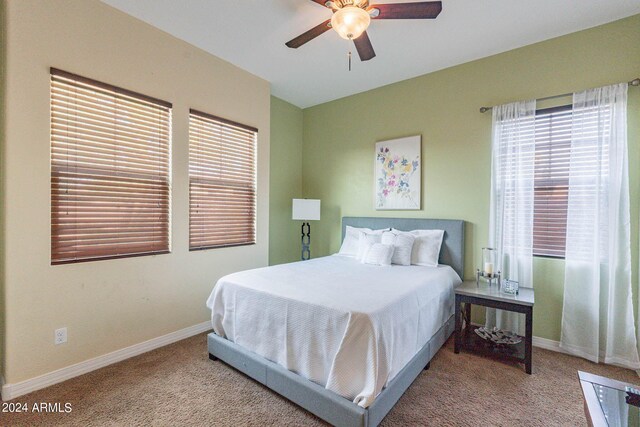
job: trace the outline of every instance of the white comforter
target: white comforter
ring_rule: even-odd
[[[351,258],[340,256],[331,256],[312,260],[245,271],[228,275],[219,280],[207,302],[211,311],[214,332],[228,339],[365,407],[369,406],[384,387],[453,314],[454,288],[462,281],[451,267],[390,266],[385,267],[362,264]]]

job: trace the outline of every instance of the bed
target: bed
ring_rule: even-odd
[[[376,229],[391,227],[401,230],[426,229],[445,229],[438,267],[401,266],[381,267],[362,264],[355,260],[337,255],[231,274],[220,279],[207,303],[212,312],[213,333],[208,334],[208,349],[212,360],[220,359],[330,423],[341,426],[377,426],[453,331],[454,288],[463,276],[464,222],[455,220],[344,217],[342,222],[343,238],[347,226]]]

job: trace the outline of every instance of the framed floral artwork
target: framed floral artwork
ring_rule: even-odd
[[[421,135],[391,140],[376,142],[375,171],[375,209],[380,210],[420,210],[421,206]]]

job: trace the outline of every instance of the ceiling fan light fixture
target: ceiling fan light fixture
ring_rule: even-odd
[[[370,24],[371,20],[369,13],[357,6],[345,6],[334,13],[331,19],[332,28],[343,38],[349,40],[357,39],[367,29]]]

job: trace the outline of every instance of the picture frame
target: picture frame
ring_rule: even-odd
[[[501,291],[504,293],[508,294],[517,295],[519,294],[519,283],[520,282],[512,280],[506,279],[502,281],[502,287]]]
[[[421,210],[421,168],[422,164],[421,153],[421,135],[416,135],[390,140],[380,141],[375,144],[374,205],[376,210]]]

